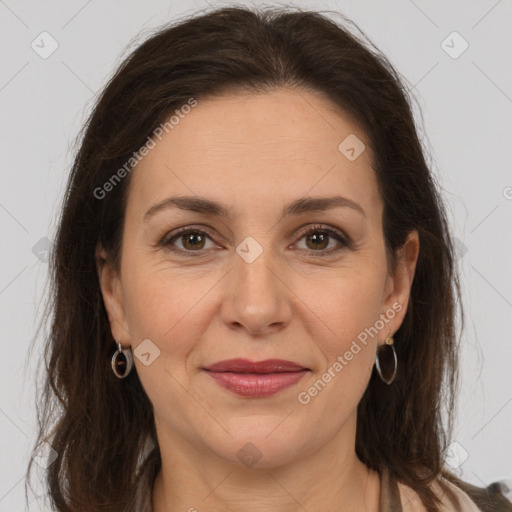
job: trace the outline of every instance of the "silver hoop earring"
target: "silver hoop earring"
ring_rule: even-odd
[[[123,349],[123,348],[120,342],[118,342],[118,348],[114,354],[111,361],[111,365],[114,373],[117,377],[121,379],[126,377],[130,372],[133,366],[133,358],[131,348]]]
[[[382,381],[389,385],[392,383],[395,378],[397,370],[397,357],[395,349],[393,345],[394,341],[392,336],[388,336],[384,344],[378,347],[375,362],[377,371]]]

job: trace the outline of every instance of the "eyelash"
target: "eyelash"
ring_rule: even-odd
[[[204,250],[190,251],[176,248],[171,243],[181,236],[191,233],[205,235],[212,240],[211,234],[206,231],[189,227],[184,227],[164,236],[157,245],[165,248],[180,256],[189,257],[199,257]],[[317,251],[305,250],[306,254],[316,257],[323,257],[331,255],[351,246],[349,239],[345,237],[340,233],[333,229],[324,227],[320,225],[316,225],[311,227],[306,231],[301,234],[299,240],[308,235],[318,232],[326,234],[335,239],[341,244],[341,247],[321,250]]]

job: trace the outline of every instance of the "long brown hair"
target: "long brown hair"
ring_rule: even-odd
[[[374,372],[358,408],[356,453],[369,468],[387,467],[393,477],[415,489],[429,512],[438,511],[438,501],[428,485],[441,474],[456,482],[443,466],[443,453],[449,441],[458,384],[456,314],[463,315],[453,244],[439,189],[429,169],[413,117],[411,99],[403,81],[387,59],[348,20],[339,24],[319,13],[281,7],[262,10],[233,7],[214,10],[164,27],[138,47],[121,65],[103,91],[83,131],[66,190],[51,260],[51,287],[46,311],[52,322],[44,349],[45,382],[37,402],[39,433],[35,447],[46,441],[56,452],[56,458],[46,471],[45,481],[53,507],[60,512],[122,510],[133,498],[136,474],[147,442],[157,443],[152,407],[135,370],[125,380],[116,379],[109,365],[115,347],[97,278],[95,250],[100,243],[118,269],[125,204],[130,173],[101,198],[96,193],[132,156],[163,121],[191,98],[200,99],[242,90],[259,93],[285,86],[320,93],[357,121],[369,137],[374,156],[373,166],[384,203],[383,230],[391,272],[395,267],[395,255],[411,230],[419,230],[420,251],[406,316],[394,339],[399,363],[396,381],[387,387]]]

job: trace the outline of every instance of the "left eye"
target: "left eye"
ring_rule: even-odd
[[[328,250],[329,240],[335,239],[339,243],[337,244],[344,247],[348,245],[345,239],[339,234],[333,230],[322,228],[314,228],[303,234],[300,240],[305,239],[306,246],[306,250],[310,252],[330,253],[339,250],[340,248],[332,247]]]

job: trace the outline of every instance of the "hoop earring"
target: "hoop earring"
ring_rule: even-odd
[[[393,337],[388,335],[384,344],[378,347],[375,362],[377,371],[382,381],[389,385],[392,383],[395,378],[397,370],[397,357],[395,349],[393,345],[394,342]]]
[[[118,342],[118,347],[116,351],[112,357],[111,364],[114,374],[120,379],[125,378],[130,372],[133,366],[133,358],[131,348],[123,349],[123,348],[120,342]]]

